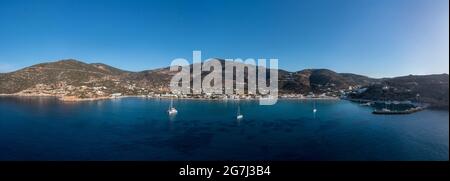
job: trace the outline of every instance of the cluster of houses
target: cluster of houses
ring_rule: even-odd
[[[20,92],[21,94],[30,95],[40,95],[63,96],[73,96],[79,98],[90,98],[107,97],[118,98],[127,95],[132,95],[159,98],[171,98],[169,97],[180,98],[205,99],[258,99],[264,97],[264,96],[256,94],[250,91],[251,92],[236,94],[224,94],[225,90],[220,93],[211,93],[212,91],[207,91],[200,94],[185,94],[178,92],[174,92],[170,93],[170,91],[165,89],[163,90],[159,89],[152,91],[144,88],[138,87],[134,84],[129,84],[121,89],[109,88],[105,86],[88,86],[84,85],[80,86],[67,85],[64,81],[54,85],[38,84],[33,87]],[[324,93],[316,94],[311,92],[307,94],[292,93],[288,94],[281,94],[277,96],[280,98],[291,98],[295,99],[322,98],[324,99],[337,98],[344,96],[350,93],[359,93],[363,92],[367,89],[356,86],[350,86],[348,89],[336,91],[321,91]],[[239,92],[238,90],[234,90],[235,92]],[[202,92],[201,90],[196,92]]]

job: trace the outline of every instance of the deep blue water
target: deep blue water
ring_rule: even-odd
[[[313,102],[302,100],[279,100],[275,106],[259,106],[257,101],[240,101],[240,107],[245,119],[236,121],[237,101],[175,100],[174,104],[180,113],[171,118],[166,113],[170,100],[139,98],[130,98],[74,103],[64,103],[52,98],[28,98],[0,97],[0,160],[449,160],[449,112],[443,111],[427,110],[408,115],[372,115],[371,108],[345,101],[316,101],[317,114],[312,113]]]

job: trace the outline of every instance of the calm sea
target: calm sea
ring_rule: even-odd
[[[314,101],[300,100],[279,100],[275,106],[260,106],[257,101],[239,101],[175,100],[174,105],[178,110],[178,115],[169,118],[167,111],[171,100],[139,98],[129,98],[73,103],[64,103],[52,98],[32,98],[0,97],[0,160],[449,160],[449,111],[427,110],[408,115],[374,115],[371,108],[340,100],[329,100],[315,101],[317,113],[312,112]],[[237,121],[236,116],[238,104],[245,119]]]

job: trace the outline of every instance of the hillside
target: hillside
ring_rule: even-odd
[[[127,76],[128,72],[101,64],[88,64],[75,60],[70,59],[54,62],[37,64],[20,70],[4,74],[0,78],[0,93],[3,94],[22,93],[26,94],[61,95],[66,95],[82,97],[90,97],[95,95],[84,95],[85,89],[96,87],[109,87],[110,89],[102,91],[105,95],[116,91],[120,91],[123,77]]]
[[[88,64],[77,60],[71,59],[38,64],[12,72],[0,74],[0,94],[39,95],[73,96],[79,98],[92,98],[109,96],[114,93],[120,93],[124,95],[146,95],[150,93],[169,93],[169,83],[172,77],[177,72],[171,72],[168,67],[137,72],[126,71],[101,63]],[[418,94],[421,101],[431,104],[436,107],[448,107],[448,96],[449,78],[448,74],[416,76],[407,76],[391,78],[377,79],[350,73],[339,73],[326,69],[308,69],[292,72],[279,69],[279,94],[325,94],[331,96],[339,96],[346,92],[352,92],[348,97],[356,99],[381,100],[416,100]],[[365,91],[356,93],[355,90],[366,87]],[[203,72],[202,77],[208,74],[210,72]],[[223,66],[226,61],[220,60]]]
[[[337,73],[333,71],[326,69],[306,69],[300,71],[294,72],[280,71],[279,75],[280,79],[280,86],[281,92],[290,93],[300,93],[304,94],[309,92],[318,93],[335,92],[333,93],[338,94],[340,90],[346,90],[350,88],[357,87],[367,86],[371,84],[375,83],[379,80],[370,78],[365,76],[347,73]]]
[[[385,79],[381,82],[367,87],[367,90],[359,94],[351,94],[351,98],[361,99],[376,100],[388,100],[411,101],[417,101],[431,104],[432,107],[439,108],[448,108],[449,104],[449,74],[437,74],[435,75],[412,75],[387,79]]]

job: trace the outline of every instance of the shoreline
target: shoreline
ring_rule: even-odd
[[[0,97],[49,97],[56,98],[60,101],[65,102],[75,102],[90,101],[105,100],[109,99],[114,100],[112,99],[131,98],[139,98],[162,99],[171,99],[171,98],[183,100],[196,100],[219,101],[231,101],[252,100],[259,100],[259,98],[254,98],[232,99],[215,99],[203,98],[181,97],[149,97],[145,95],[127,95],[115,97],[111,96],[106,97],[86,98],[77,98],[70,96],[47,95],[37,94],[0,94]],[[315,98],[309,97],[280,97],[277,99],[284,100],[342,100],[341,98],[337,97],[319,97]]]
[[[91,101],[108,99],[112,98],[110,97],[105,97],[87,98],[77,98],[69,96],[50,95],[42,94],[0,94],[0,97],[34,97],[39,98],[41,97],[46,98],[44,97],[51,98],[55,98],[63,102],[70,102],[87,101]]]
[[[64,98],[61,96],[54,95],[32,94],[0,94],[0,98],[3,97],[14,97],[21,98],[19,97],[30,98],[34,97],[37,98],[54,98],[64,103],[69,103],[86,102],[91,101],[110,100],[126,98],[134,98],[157,99],[169,99],[173,98],[177,100],[186,100],[207,101],[258,101],[258,98],[238,99],[214,99],[202,98],[180,97],[170,97],[166,96],[154,97],[149,97],[145,95],[127,95],[115,97],[111,96],[106,97],[86,98]],[[279,97],[278,100],[300,100],[298,101],[307,100],[314,100],[333,101],[337,101],[341,100],[353,102],[355,103],[360,102],[365,102],[371,100],[360,100],[354,101],[356,100],[342,98],[338,97],[285,97]],[[426,107],[426,109],[439,110],[448,110],[447,108],[431,107]]]

